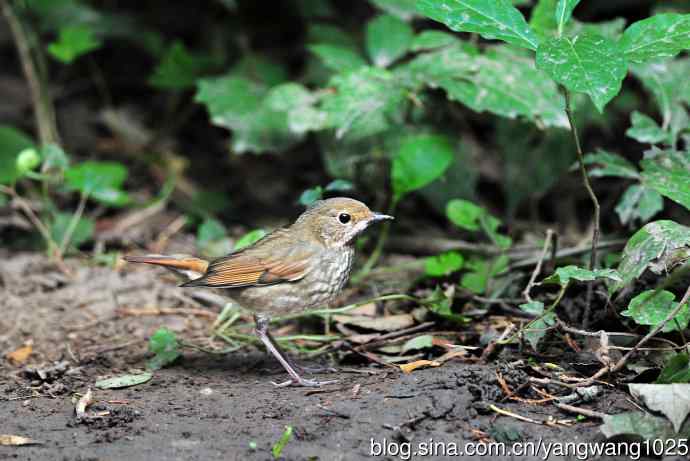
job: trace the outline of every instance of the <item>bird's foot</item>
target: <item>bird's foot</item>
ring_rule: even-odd
[[[289,379],[281,383],[270,382],[276,387],[280,388],[292,386],[301,387],[319,387],[339,382],[337,380],[319,381],[311,379],[307,379],[299,377],[296,379]]]

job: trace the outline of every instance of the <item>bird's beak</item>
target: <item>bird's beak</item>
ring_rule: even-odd
[[[375,211],[370,219],[370,222],[375,222],[387,220],[392,220],[396,219],[392,216],[376,212]]]

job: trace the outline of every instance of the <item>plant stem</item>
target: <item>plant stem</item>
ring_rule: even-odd
[[[600,233],[600,207],[598,199],[591,185],[590,179],[584,161],[584,157],[579,137],[572,113],[571,100],[570,93],[567,89],[563,88],[565,99],[565,110],[567,115],[576,149],[578,161],[583,182],[592,202],[594,208],[593,231],[590,256],[589,269],[592,270],[596,267],[597,259],[597,249]]]
[[[589,266],[589,270],[594,270],[597,264],[597,250],[600,233],[600,205],[597,197],[591,185],[590,179],[584,161],[584,157],[579,137],[572,112],[571,98],[570,93],[566,88],[561,86],[565,99],[565,111],[568,119],[576,149],[576,152],[583,182],[592,202],[594,208],[593,229]],[[590,282],[587,289],[586,302],[582,325],[584,329],[587,329],[590,316],[593,287],[594,282]]]
[[[77,208],[74,213],[66,230],[59,248],[61,254],[64,254],[66,251],[73,234],[83,214],[88,196],[88,193],[82,192],[80,196],[80,200]]]
[[[37,230],[38,230],[48,246],[49,252],[60,260],[62,259],[62,253],[59,247],[52,237],[47,227],[34,212],[29,204],[22,197],[18,195],[15,189],[0,184],[0,192],[4,193],[10,196],[24,212]]]
[[[23,71],[29,86],[40,143],[44,145],[52,143],[59,144],[59,139],[54,108],[44,78],[39,71],[36,61],[32,56],[32,52],[28,35],[8,0],[0,0],[4,15],[9,25],[21,63]],[[34,51],[39,54],[39,49]]]
[[[371,271],[377,262],[381,255],[389,233],[390,225],[390,221],[383,222],[383,227],[379,235],[375,248],[366,262],[360,271],[352,277],[353,283],[357,283],[366,277]],[[397,205],[397,200],[393,199],[386,214],[393,215],[394,212]]]

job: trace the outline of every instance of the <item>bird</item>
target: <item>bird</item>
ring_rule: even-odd
[[[316,307],[328,307],[346,285],[352,269],[355,239],[374,223],[393,220],[393,216],[371,211],[367,205],[352,198],[337,197],[317,201],[311,205],[289,226],[274,230],[253,244],[212,261],[186,256],[166,256],[162,255],[124,256],[124,260],[133,263],[143,263],[162,266],[192,278],[180,287],[205,287],[227,289],[230,298],[254,314],[255,334],[290,376],[286,382],[272,384],[280,387],[291,386],[317,387],[334,382],[304,378],[297,370],[306,368],[295,365],[282,350],[269,332],[270,316],[297,312]]]

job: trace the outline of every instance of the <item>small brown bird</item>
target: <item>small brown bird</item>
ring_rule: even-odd
[[[334,198],[315,202],[291,226],[273,231],[252,245],[209,263],[197,258],[150,255],[125,257],[125,261],[159,265],[188,274],[202,275],[180,286],[187,287],[209,287],[231,289],[230,297],[244,307],[254,312],[255,332],[264,345],[280,363],[290,376],[289,380],[278,385],[320,386],[327,383],[301,377],[297,371],[298,367],[289,360],[268,331],[270,315],[291,313],[310,308],[327,306],[339,293],[347,282],[352,268],[355,238],[375,222],[395,219],[389,215],[373,212],[363,203],[349,198]]]

